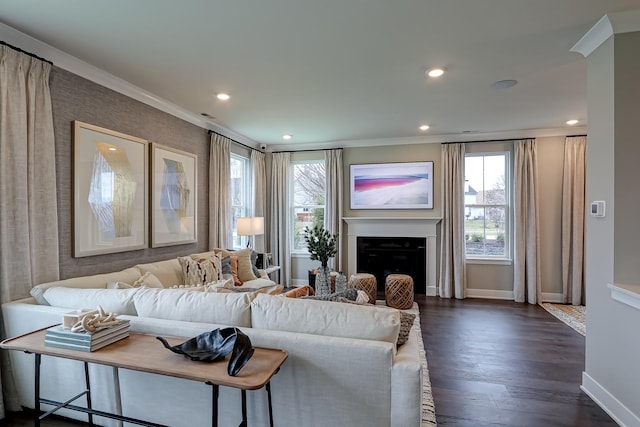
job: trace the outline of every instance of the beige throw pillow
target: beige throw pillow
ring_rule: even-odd
[[[221,257],[232,256],[238,256],[238,276],[239,280],[243,283],[248,281],[257,279],[258,277],[254,274],[252,261],[251,257],[252,253],[252,248],[247,248],[236,251],[229,251],[225,249],[217,248],[213,250]]]
[[[190,256],[180,257],[178,259],[182,268],[184,280],[184,285],[188,286],[203,285],[212,281],[216,281],[222,278],[221,274],[222,269],[220,256],[217,255],[210,258],[197,260]]]
[[[160,280],[151,272],[147,272],[132,284],[132,287],[136,288],[140,287],[155,288],[164,288],[164,287]]]

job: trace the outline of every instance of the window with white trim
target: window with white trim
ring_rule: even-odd
[[[304,240],[304,231],[305,227],[313,228],[316,224],[324,225],[325,203],[326,172],[324,160],[292,161],[290,165],[291,211],[291,220],[290,235],[292,252],[306,253],[307,249]]]
[[[475,258],[490,259],[510,259],[511,191],[509,157],[509,152],[491,152],[489,153],[469,153],[465,155],[464,222],[466,258],[471,259]]]
[[[249,184],[249,159],[245,157],[232,153],[231,156],[231,165],[230,169],[231,173],[230,191],[231,195],[231,203],[233,223],[233,236],[232,245],[233,249],[241,249],[245,246],[242,243],[243,236],[237,236],[237,218],[249,216],[248,196],[249,192],[248,188]]]

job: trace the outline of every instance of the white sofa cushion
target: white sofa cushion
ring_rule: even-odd
[[[121,271],[111,273],[101,274],[71,278],[37,285],[30,290],[30,294],[34,297],[39,304],[44,305],[49,304],[43,296],[44,292],[49,288],[55,287],[76,288],[106,288],[108,282],[122,282],[131,284],[137,280],[141,275],[140,271],[135,266]]]
[[[133,297],[139,289],[135,288],[129,289],[86,289],[59,287],[47,288],[43,295],[44,299],[52,306],[74,309],[83,309],[81,308],[95,309],[99,304],[105,311],[118,314],[137,315],[133,300]]]
[[[251,327],[251,297],[245,293],[239,294],[233,294],[193,291],[186,289],[140,289],[133,298],[137,314],[142,317],[219,324],[242,327]]]
[[[390,342],[395,345],[397,341],[400,327],[400,315],[398,311],[370,306],[313,300],[308,300],[258,294],[251,304],[251,322],[253,328],[266,329],[340,337]]]
[[[182,272],[182,268],[177,258],[146,264],[139,264],[134,267],[139,269],[141,275],[142,275],[148,272],[156,276],[162,283],[165,288],[184,284],[184,280]]]

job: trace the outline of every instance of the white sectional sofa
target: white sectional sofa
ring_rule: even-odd
[[[78,308],[93,308],[99,303],[107,310],[121,313],[120,318],[129,319],[133,331],[162,336],[192,337],[219,327],[236,326],[249,336],[254,346],[285,349],[289,356],[279,373],[272,380],[274,425],[282,427],[318,426],[416,427],[420,426],[422,378],[416,328],[412,329],[406,344],[396,347],[400,324],[400,312],[388,308],[342,303],[296,299],[262,294],[240,293],[213,293],[183,289],[107,289],[107,283],[117,281],[131,283],[150,270],[167,287],[181,283],[181,268],[176,259],[141,265],[114,273],[63,280],[33,288],[32,297],[1,305],[7,336],[14,336],[61,322],[62,314]],[[209,426],[211,422],[211,387],[201,383],[120,369],[119,376],[123,415],[177,427]],[[84,389],[84,373],[80,362],[42,356],[41,393],[43,397],[64,401]],[[34,408],[34,356],[12,350],[10,358],[20,403],[23,407]],[[116,411],[113,368],[91,365],[93,408],[110,412]],[[241,420],[240,394],[238,390],[221,387],[219,405],[221,426],[237,426]],[[268,425],[267,397],[264,389],[248,393],[249,425],[260,426]],[[86,421],[86,414],[64,410],[59,414]],[[115,421],[97,418],[99,425],[117,425]]]

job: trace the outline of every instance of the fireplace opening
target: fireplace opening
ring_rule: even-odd
[[[357,272],[370,273],[376,276],[378,292],[384,292],[386,275],[394,273],[409,274],[414,280],[414,294],[426,294],[426,239],[413,237],[370,237],[358,236],[357,241]]]

